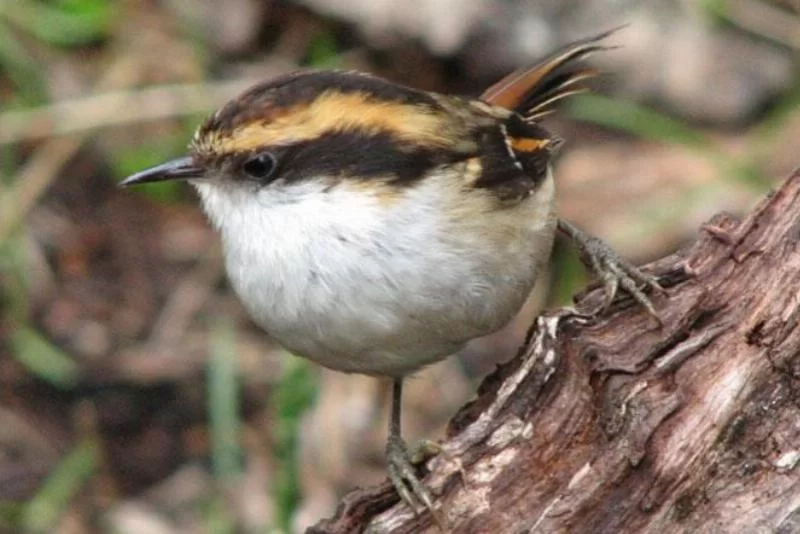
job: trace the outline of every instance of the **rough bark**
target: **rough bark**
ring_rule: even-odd
[[[518,357],[489,376],[480,387],[476,398],[452,419],[442,453],[428,462],[425,481],[434,492],[448,531],[463,533],[489,532],[650,533],[800,533],[800,208],[800,170],[776,192],[764,199],[742,223],[723,213],[702,228],[695,245],[646,267],[659,275],[669,295],[655,298],[662,326],[624,297],[595,320],[582,320],[563,310],[545,314],[537,319]],[[344,498],[334,517],[308,530],[312,533],[377,532],[439,532],[428,513],[415,517],[387,485],[356,491]],[[598,305],[602,295],[597,288],[578,298],[578,308]]]

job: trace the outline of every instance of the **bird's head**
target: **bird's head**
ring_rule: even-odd
[[[352,72],[328,71],[308,71],[290,74],[252,88],[228,103],[208,118],[197,130],[185,156],[132,175],[122,182],[122,186],[169,180],[188,180],[198,186],[254,190],[279,189],[314,181],[333,187],[343,182],[366,184],[401,186],[411,184],[425,176],[428,170],[451,159],[463,159],[463,154],[476,148],[464,140],[465,122],[455,117],[442,101],[443,97],[397,85],[376,77]]]

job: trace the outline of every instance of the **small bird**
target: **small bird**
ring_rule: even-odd
[[[656,281],[619,257],[607,245],[556,216],[552,161],[562,142],[539,123],[556,101],[585,89],[581,83],[597,73],[581,60],[600,49],[607,33],[570,44],[536,64],[512,73],[474,100],[408,88],[371,75],[340,71],[305,71],[288,74],[253,87],[218,110],[200,126],[190,144],[188,155],[128,177],[121,186],[168,180],[187,180],[196,188],[207,216],[221,235],[227,272],[233,288],[256,323],[289,351],[335,370],[393,379],[392,409],[386,450],[389,476],[402,499],[416,511],[435,510],[433,497],[418,476],[400,430],[402,384],[405,376],[458,351],[470,340],[498,331],[518,313],[549,256],[557,228],[573,239],[605,284],[607,304],[620,286],[655,316],[653,307],[643,290],[658,287]]]

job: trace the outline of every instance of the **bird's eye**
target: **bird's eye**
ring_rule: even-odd
[[[277,166],[277,161],[274,155],[268,152],[262,152],[257,154],[256,154],[244,161],[242,165],[242,170],[250,177],[262,181],[270,177],[274,172]]]

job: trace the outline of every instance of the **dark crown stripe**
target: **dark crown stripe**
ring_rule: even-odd
[[[357,180],[386,179],[395,185],[410,185],[424,178],[429,171],[436,167],[465,159],[469,155],[439,148],[429,148],[419,144],[400,142],[388,132],[372,132],[360,130],[327,132],[316,139],[301,142],[284,149],[283,168],[290,169],[284,176],[286,180],[299,180],[323,176],[338,176]]]

